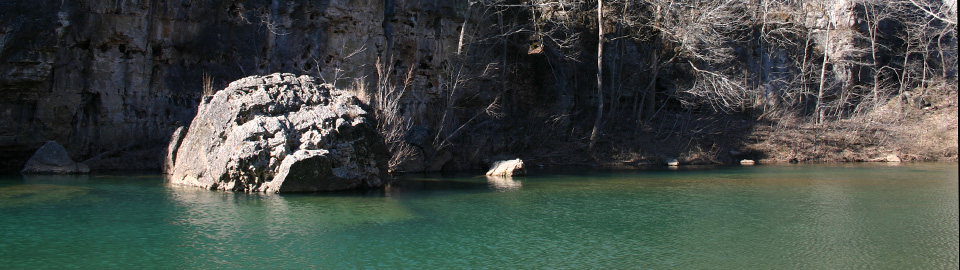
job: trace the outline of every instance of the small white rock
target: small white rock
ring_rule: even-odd
[[[485,175],[492,176],[517,176],[525,174],[526,172],[523,161],[519,159],[512,160],[505,160],[494,162],[490,169]]]
[[[667,158],[666,161],[667,165],[673,167],[679,166],[679,161],[677,159],[673,158]]]

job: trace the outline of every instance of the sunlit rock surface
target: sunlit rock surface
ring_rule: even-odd
[[[181,139],[172,140],[166,164],[171,164],[167,171],[171,183],[219,190],[276,192],[300,192],[325,191],[382,186],[385,182],[387,152],[382,140],[376,131],[372,119],[355,96],[326,84],[319,84],[313,77],[288,74],[274,74],[266,76],[252,76],[233,82],[225,89],[205,98],[198,110],[198,114]]]
[[[513,160],[506,160],[498,161],[493,164],[490,169],[486,174],[488,176],[517,176],[526,174],[526,169],[525,169],[523,161],[519,159],[515,159]]]

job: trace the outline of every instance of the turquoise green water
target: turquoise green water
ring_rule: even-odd
[[[88,177],[0,177],[0,269],[72,268],[95,269],[111,268],[182,269],[238,268],[257,269],[292,268],[351,269],[355,268],[420,269],[477,268],[749,269],[958,269],[958,168],[956,164],[906,164],[902,166],[844,165],[763,166],[671,171],[566,172],[540,171],[530,177],[494,180],[471,176],[408,176],[385,192],[302,195],[237,194],[167,186],[158,175],[96,175]]]

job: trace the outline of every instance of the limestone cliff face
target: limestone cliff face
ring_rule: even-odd
[[[577,151],[555,151],[558,143],[574,150],[594,121],[599,97],[605,101],[609,128],[668,120],[672,113],[698,111],[710,97],[700,99],[696,96],[718,91],[689,92],[703,73],[688,60],[673,60],[701,49],[680,52],[679,41],[665,40],[659,30],[617,24],[617,15],[605,19],[604,94],[596,94],[596,28],[593,7],[582,1],[531,10],[519,5],[494,5],[490,2],[434,0],[72,0],[0,0],[0,167],[20,167],[40,145],[49,140],[59,141],[75,158],[96,168],[160,168],[166,144],[176,127],[190,125],[205,87],[222,90],[227,83],[247,76],[286,73],[312,76],[343,89],[356,85],[366,86],[369,100],[377,85],[398,90],[394,115],[406,121],[389,144],[411,149],[395,169],[405,171],[477,168],[501,154],[511,155],[539,149],[545,157],[564,156]],[[797,36],[786,32],[780,45],[756,40],[764,25],[746,23],[726,48],[721,69],[743,72],[726,74],[744,86],[730,95],[737,99],[730,108],[746,114],[768,108],[807,112],[818,95],[827,103],[847,104],[835,98],[884,77],[869,78],[871,61],[896,67],[909,63],[889,55],[865,55],[863,7],[847,0],[784,6],[807,13],[800,15],[764,17],[797,27]],[[879,35],[894,37],[896,24],[880,24]],[[782,92],[798,85],[826,91]],[[639,23],[645,21],[652,10],[636,9]],[[885,38],[883,45],[893,47],[903,45],[895,38]],[[956,74],[955,63],[944,74]],[[955,46],[955,37],[944,39]]]
[[[93,157],[108,165],[103,154],[122,148],[124,153],[147,152],[141,167],[159,167],[162,149],[174,129],[189,122],[195,114],[205,76],[210,77],[213,88],[222,88],[226,83],[245,76],[281,72],[318,75],[331,82],[337,77],[376,77],[373,64],[385,48],[383,0],[280,1],[274,0],[136,0],[114,1],[92,0],[68,1],[42,0],[15,0],[0,2],[0,158],[6,166],[20,166],[34,150],[48,140],[60,141],[80,161]]]

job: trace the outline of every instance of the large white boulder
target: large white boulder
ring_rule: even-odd
[[[247,77],[233,82],[225,89],[205,98],[199,107],[197,115],[185,132],[180,131],[171,139],[166,162],[167,172],[172,183],[220,190],[274,192],[306,192],[340,190],[383,186],[387,178],[387,150],[370,116],[358,99],[350,93],[336,89],[331,85],[317,83],[313,77],[288,74]]]

